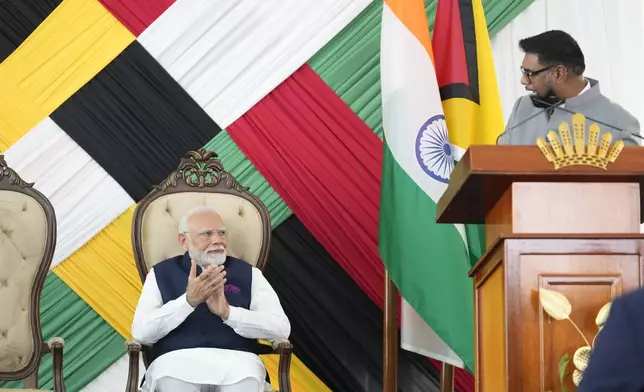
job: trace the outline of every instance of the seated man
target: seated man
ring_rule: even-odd
[[[554,30],[520,40],[519,45],[524,54],[521,68],[522,74],[521,82],[531,94],[519,98],[513,108],[505,130],[498,138],[497,145],[534,145],[538,137],[545,138],[549,130],[556,130],[561,122],[571,123],[572,113],[581,113],[588,117],[586,126],[594,122],[600,127],[600,134],[611,132],[614,140],[623,140],[626,145],[640,145],[640,128],[639,121],[625,109],[602,94],[598,81],[584,76],[586,66],[583,52],[575,40],[568,34],[562,31]]]
[[[146,372],[142,391],[180,392],[205,391],[247,392],[264,391],[266,372],[263,362],[256,354],[259,344],[256,339],[287,339],[290,333],[290,324],[273,289],[259,270],[246,262],[226,254],[227,245],[226,232],[222,218],[215,210],[207,207],[199,207],[190,211],[180,222],[178,240],[187,253],[160,262],[149,270],[135,313],[132,328],[132,336],[145,345],[153,345],[151,363]]]

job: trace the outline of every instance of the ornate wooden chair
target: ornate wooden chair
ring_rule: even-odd
[[[38,371],[42,355],[51,352],[53,356],[53,380],[55,392],[65,392],[62,369],[64,341],[58,337],[51,338],[46,344],[43,338],[40,320],[40,298],[46,277],[52,261],[56,242],[56,219],[54,210],[48,199],[33,187],[33,183],[27,183],[13,170],[7,166],[4,156],[0,154],[0,380],[24,380],[24,390],[38,390]],[[17,391],[14,389],[0,389],[0,391]]]
[[[250,263],[263,271],[266,267],[270,245],[271,233],[270,218],[266,206],[244,186],[240,185],[234,177],[226,171],[215,153],[202,150],[189,152],[181,161],[177,169],[148,195],[138,203],[134,215],[132,233],[132,240],[136,264],[141,280],[144,281],[150,268],[160,261],[184,253],[177,239],[179,221],[183,215],[193,208],[202,205],[213,206],[222,216],[226,224],[228,235],[228,253]],[[271,341],[272,346],[266,346],[266,351],[256,354],[280,354],[278,387],[281,392],[290,392],[290,361],[293,347],[288,340]],[[138,390],[139,369],[139,351],[143,354],[144,365],[148,368],[147,349],[138,342],[132,340],[127,342],[129,357],[129,374],[127,384],[127,392],[134,392]]]

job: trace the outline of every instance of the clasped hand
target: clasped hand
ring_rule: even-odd
[[[224,286],[226,282],[224,267],[212,265],[205,267],[202,273],[197,278],[196,273],[196,265],[193,260],[188,280],[188,285],[186,293],[187,301],[193,308],[206,301],[206,303],[211,312],[225,319],[228,319],[229,310],[229,306],[224,293]]]

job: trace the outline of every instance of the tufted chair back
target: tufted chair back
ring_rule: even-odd
[[[178,228],[181,217],[191,209],[198,206],[209,206],[214,208],[223,218],[228,234],[228,254],[248,262],[261,270],[265,267],[270,244],[270,219],[266,206],[245,187],[240,185],[230,173],[226,172],[216,154],[203,150],[191,151],[182,159],[177,169],[151,193],[138,203],[134,215],[132,238],[137,267],[142,280],[156,263],[185,252],[178,242]]]
[[[35,387],[38,368],[42,354],[51,351],[43,339],[40,322],[40,298],[45,280],[52,261],[56,240],[56,221],[54,209],[46,197],[32,187],[33,183],[27,183],[13,170],[7,166],[4,156],[0,155],[0,380],[13,380],[28,379],[28,387]]]

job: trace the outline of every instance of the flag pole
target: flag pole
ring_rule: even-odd
[[[398,290],[391,279],[387,270],[385,270],[384,303],[383,324],[383,392],[398,392],[397,381],[398,343],[397,313],[398,309]]]
[[[440,392],[454,392],[454,369],[453,365],[443,362],[442,362],[440,378]]]

